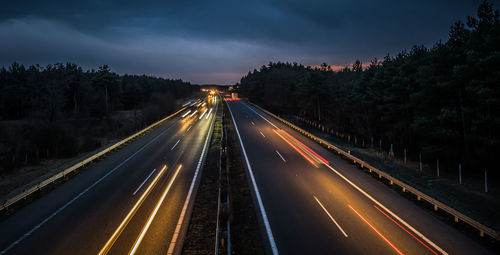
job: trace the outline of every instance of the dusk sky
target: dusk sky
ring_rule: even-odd
[[[169,78],[178,78],[198,84],[208,83],[229,84],[238,82],[242,75],[271,61],[298,62],[307,65],[319,65],[324,62],[331,65],[344,66],[358,59],[366,62],[376,57],[381,58],[388,53],[393,54],[417,44],[432,46],[435,42],[447,39],[449,26],[454,22],[475,14],[480,1],[429,0],[411,1],[390,0],[380,1],[365,0],[353,1],[277,1],[269,0],[247,1],[200,1],[196,0],[170,1],[147,0],[143,1],[100,1],[96,0],[76,1],[3,1],[0,11],[0,66],[7,66],[16,61],[25,65],[38,64],[44,65],[59,62],[72,62],[82,66],[86,69],[108,64],[115,73],[144,74]],[[498,0],[493,2],[495,8],[500,8]]]

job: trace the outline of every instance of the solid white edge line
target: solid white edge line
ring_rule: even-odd
[[[335,224],[345,237],[349,237],[348,236],[346,233],[337,222],[332,216],[326,209],[323,205],[318,199],[315,195],[314,197],[317,202],[321,207],[324,211]]]
[[[278,127],[266,118],[257,112],[245,103],[243,103],[244,105],[258,115],[266,121],[271,125],[277,129],[279,129]]]
[[[180,141],[180,138],[173,146],[171,149],[172,150],[175,148]]]
[[[282,155],[280,154],[278,150],[276,150],[276,152],[282,160],[286,163],[286,161]]]
[[[142,187],[147,181],[156,170],[156,167],[146,178],[139,186],[134,192],[133,195],[135,195]]]
[[[361,193],[378,205],[380,207],[386,211],[412,231],[427,242],[429,244],[444,255],[448,255],[448,253],[441,248],[426,237],[398,216],[383,205],[360,188],[344,176],[339,172],[329,165],[325,164],[325,165],[356,189]],[[265,120],[270,124],[278,129],[278,127],[264,117],[253,109],[247,105],[245,104],[248,108],[254,112]]]
[[[0,254],[4,254],[35,231],[66,208],[83,195],[99,183],[106,178],[136,155],[148,146],[154,141],[156,140],[166,132],[173,126],[171,126],[147,143],[142,147],[111,170],[103,176],[81,192],[76,196],[61,207],[37,225],[35,226],[29,231],[19,238],[14,242],[6,248],[0,252]]]
[[[444,255],[448,255],[448,253],[434,243],[414,228],[409,224],[387,208],[367,193],[362,189],[348,179],[339,172],[329,165],[325,165],[356,189],[380,207],[386,211],[412,231],[427,242],[429,244]]]
[[[247,156],[245,148],[243,143],[237,126],[231,109],[230,108],[228,103],[227,105],[233,121],[238,138],[239,139],[243,154],[244,155],[246,164],[249,171],[250,177],[255,193],[263,220],[266,230],[271,248],[272,252],[274,255],[278,255],[279,253],[273,236],[268,218],[265,210],[263,204],[253,173],[252,169]]]
[[[210,126],[209,132],[207,134],[200,158],[197,165],[194,176],[192,181],[182,210],[171,240],[167,253],[168,255],[172,255],[174,251],[177,241],[182,225],[191,197],[202,163],[205,153],[206,155],[206,150],[208,143],[210,135],[213,129],[213,123]],[[214,113],[213,122],[215,122],[215,118],[216,114]],[[218,106],[217,104],[215,112]]]

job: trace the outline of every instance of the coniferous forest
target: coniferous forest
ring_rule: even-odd
[[[116,139],[126,136],[171,113],[181,104],[182,100],[193,95],[198,88],[180,80],[172,80],[147,76],[127,75],[119,75],[111,71],[107,65],[102,66],[97,70],[85,70],[73,63],[49,65],[45,67],[37,65],[26,67],[15,62],[8,67],[0,67],[0,174],[13,171],[22,166],[36,164],[45,159],[53,159],[69,157],[98,148],[110,139]]]
[[[477,9],[477,15],[455,23],[450,27],[448,41],[440,42],[429,48],[417,45],[394,56],[386,55],[383,60],[375,59],[365,66],[359,61],[339,71],[333,71],[326,63],[317,68],[306,67],[296,63],[271,63],[249,73],[240,80],[240,95],[277,113],[297,115],[329,129],[365,141],[368,146],[373,139],[376,147],[381,140],[386,152],[390,145],[394,143],[394,153],[401,157],[404,147],[415,160],[421,152],[423,161],[434,165],[437,159],[444,165],[443,170],[456,171],[458,164],[462,164],[465,173],[480,175],[487,170],[498,176],[496,163],[500,149],[500,27],[499,12],[486,0]]]

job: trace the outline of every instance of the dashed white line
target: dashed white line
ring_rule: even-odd
[[[326,209],[320,201],[314,196],[314,197],[317,202],[321,207],[324,211],[335,224],[339,229],[345,237],[349,237],[348,236],[346,233],[337,222]]]
[[[255,124],[252,120],[251,123],[251,124],[255,126]]]
[[[187,209],[199,172],[206,150],[209,138],[213,128],[213,125],[211,125],[204,144],[201,155],[196,168],[194,176],[192,180],[191,185],[182,210],[178,221],[170,244],[167,253],[168,255],[172,255],[174,251],[180,232],[182,225]],[[215,118],[213,118],[213,123],[215,120]],[[216,112],[218,106],[216,106]]]
[[[173,146],[171,149],[172,150],[175,148],[180,141],[180,138]]]
[[[262,217],[270,245],[271,249],[273,255],[277,255],[279,254],[270,225],[267,215],[266,211],[265,211],[261,196],[258,188],[256,182],[248,157],[237,126],[231,109],[228,103],[228,108],[231,115],[236,132],[240,143],[245,160],[250,177],[252,184],[257,200]]]
[[[192,125],[190,125],[186,131],[187,132],[191,129]]]
[[[147,181],[156,170],[156,167],[146,178],[134,192],[133,195],[135,195]]]
[[[286,161],[282,155],[280,154],[278,150],[276,150],[276,152],[281,159],[286,163]]]
[[[19,238],[14,242],[6,248],[0,252],[0,254],[5,254],[16,245],[34,232],[39,228],[58,214],[78,199],[110,175],[127,162],[132,158],[139,153],[169,130],[169,127],[138,150],[100,178],[73,198],[54,212],[49,216],[43,220],[29,231]]]
[[[265,138],[265,135],[260,131],[259,131],[261,135]]]

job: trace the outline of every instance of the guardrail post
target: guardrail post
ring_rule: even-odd
[[[421,153],[419,153],[419,169],[422,173],[422,164]]]
[[[419,195],[417,195],[417,200],[420,201],[421,200],[421,196]]]
[[[460,162],[458,168],[459,173],[458,171],[459,177],[459,184],[462,184],[462,167]]]
[[[437,175],[439,178],[440,174],[439,163],[439,159],[437,159],[436,162],[436,167]]]
[[[406,188],[404,187],[402,187],[402,191],[403,193],[406,192]]]
[[[484,231],[480,231],[480,237],[484,237]]]
[[[434,210],[437,211],[438,210],[438,206],[436,205],[434,205]]]
[[[486,194],[488,191],[487,176],[487,170],[485,170],[484,180],[485,184],[484,190]]]
[[[407,162],[406,149],[405,147],[404,149],[404,164],[408,163]]]
[[[454,216],[454,220],[457,224],[458,223],[458,219],[459,220],[457,216]]]

